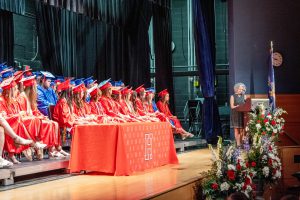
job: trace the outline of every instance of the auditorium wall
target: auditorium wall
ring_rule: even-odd
[[[248,88],[248,93],[259,98],[263,97],[267,98],[268,89],[267,85],[268,67],[268,59],[271,39],[274,44],[274,50],[283,54],[283,65],[279,67],[275,67],[275,72],[276,92],[277,106],[285,109],[289,114],[285,116],[286,122],[286,133],[295,141],[300,144],[299,130],[300,126],[300,114],[299,116],[300,105],[300,39],[299,35],[300,31],[300,1],[286,0],[287,1],[277,0],[268,1],[254,0],[228,0],[229,30],[229,37],[230,89],[235,82],[244,82]]]
[[[229,43],[230,65],[230,88],[236,82],[244,82],[248,87],[248,92],[252,94],[263,94],[267,92],[268,58],[271,39],[274,43],[274,51],[278,51],[282,53],[284,60],[282,66],[275,68],[276,90],[277,94],[300,93],[300,39],[299,35],[300,31],[300,1],[286,0],[288,1],[276,0],[269,1],[253,0],[228,0],[229,18]]]

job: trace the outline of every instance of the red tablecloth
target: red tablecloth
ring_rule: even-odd
[[[69,164],[70,172],[78,172],[82,170],[110,173],[116,175],[129,175],[135,172],[161,166],[167,164],[177,164],[178,161],[174,145],[173,135],[170,124],[165,122],[158,122],[154,123],[127,123],[112,125],[84,125],[76,126],[73,134],[71,150],[71,156]]]

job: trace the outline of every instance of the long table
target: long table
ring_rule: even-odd
[[[166,122],[160,122],[140,123],[133,123],[90,125],[80,125],[75,127],[72,138],[71,155],[69,165],[70,172],[78,172],[82,170],[101,172],[119,176],[124,175],[130,175],[135,172],[142,171],[168,164],[177,164],[178,160],[174,144],[173,136],[170,124]]]

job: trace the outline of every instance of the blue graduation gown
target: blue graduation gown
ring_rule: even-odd
[[[55,92],[54,91],[51,87],[47,89],[43,88],[42,86],[38,85],[37,88],[38,92],[37,105],[38,108],[41,113],[47,116],[49,116],[48,109],[49,106],[52,105],[56,105],[57,101],[57,97]]]

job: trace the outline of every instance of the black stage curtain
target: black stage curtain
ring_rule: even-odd
[[[175,113],[174,98],[173,86],[172,63],[172,55],[171,48],[172,36],[171,19],[170,2],[166,0],[164,6],[157,4],[153,4],[153,23],[154,43],[156,74],[155,72],[156,90],[159,91],[164,89],[168,89],[170,96],[170,109]],[[165,4],[168,2],[170,4]]]
[[[121,17],[114,18],[117,14],[113,12],[111,19],[117,19],[109,21],[93,20],[92,18],[63,9],[54,6],[50,6],[40,1],[36,1],[37,17],[37,28],[38,32],[41,58],[44,68],[56,74],[60,74],[67,76],[86,77],[92,75],[97,79],[102,80],[109,77],[115,80],[122,80],[135,87],[142,83],[150,84],[149,53],[148,29],[151,17],[151,13],[152,9],[151,4],[148,0],[131,0],[122,2],[121,6],[117,0],[114,8],[119,6],[118,13]]]
[[[7,11],[1,10],[0,11],[0,63],[7,62],[7,65],[13,65],[14,61],[14,36],[13,17],[13,13]]]
[[[20,14],[25,14],[25,0],[0,0],[0,10],[4,10],[9,11],[13,13]]]

